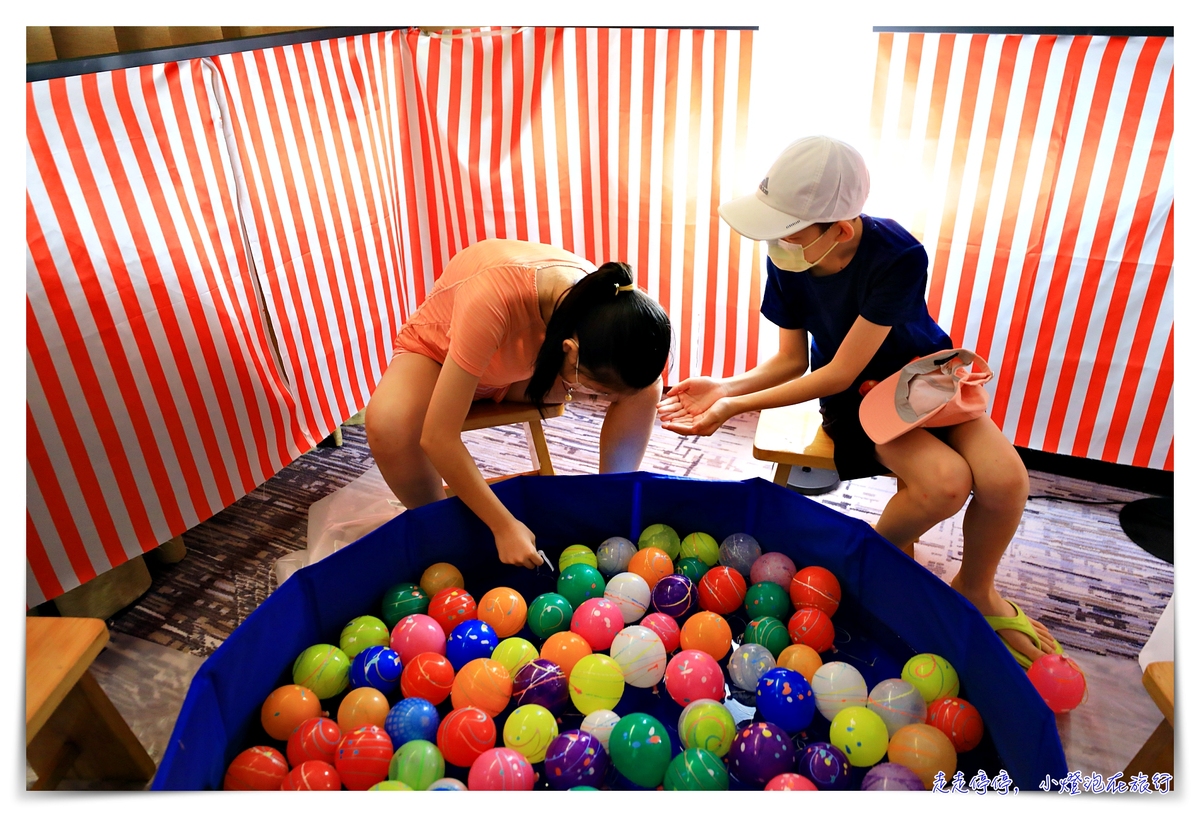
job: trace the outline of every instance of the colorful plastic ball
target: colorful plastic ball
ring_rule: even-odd
[[[687,616],[695,608],[696,602],[695,584],[685,576],[678,574],[670,574],[661,579],[652,591],[652,605],[656,611],[680,620]]]
[[[963,753],[975,748],[983,739],[984,725],[979,712],[971,703],[953,696],[936,700],[929,705],[926,722],[942,731],[951,741],[957,753]]]
[[[260,710],[260,719],[264,729],[275,740],[287,740],[296,727],[305,721],[323,715],[318,697],[312,690],[297,684],[292,684],[279,687],[271,692],[265,700]]]
[[[797,773],[790,772],[778,775],[770,780],[764,787],[764,791],[818,791],[816,785],[809,779]]]
[[[670,697],[681,706],[685,706],[697,700],[708,699],[719,701],[724,699],[724,677],[719,664],[712,656],[698,650],[682,650],[668,661],[665,677],[665,686]]]
[[[679,560],[675,566],[675,572],[687,577],[694,583],[697,583],[710,568],[704,561],[696,557],[687,557]]]
[[[807,645],[803,644],[791,644],[781,652],[776,661],[777,665],[800,672],[810,684],[816,671],[823,663],[817,652]]]
[[[609,754],[611,762],[618,772],[635,784],[644,788],[654,788],[661,784],[672,758],[672,750],[670,738],[664,725],[654,717],[643,713],[632,713],[621,718],[614,727],[609,739]]]
[[[567,676],[559,665],[547,659],[539,658],[523,666],[514,677],[512,687],[512,702],[519,707],[531,705],[537,705],[555,715],[560,715],[564,710],[569,697]]]
[[[460,781],[454,778],[444,777],[435,781],[428,787],[427,791],[467,791],[466,785]]]
[[[938,771],[943,772],[946,780],[951,780],[957,767],[957,757],[951,740],[937,728],[928,724],[912,724],[900,728],[890,739],[887,752],[888,760],[906,767],[916,774],[926,790],[932,790],[934,779]]]
[[[800,673],[786,668],[777,667],[768,671],[761,676],[756,687],[756,702],[759,717],[781,727],[790,734],[795,734],[809,727],[816,710],[815,698],[811,687]]]
[[[798,772],[812,782],[819,791],[835,791],[849,789],[851,777],[851,765],[843,752],[828,742],[817,742],[807,745],[798,756]]]
[[[719,546],[718,559],[721,565],[734,569],[744,577],[748,577],[756,560],[762,555],[762,550],[760,545],[754,537],[746,533],[739,532],[726,537]]]
[[[382,726],[391,739],[394,746],[399,747],[412,740],[435,740],[439,726],[440,716],[435,706],[430,702],[421,698],[408,698],[398,701],[387,713]]]
[[[656,547],[649,547],[640,550],[631,558],[628,567],[628,571],[636,574],[644,579],[651,591],[661,579],[673,572],[673,561],[664,550]]]
[[[493,651],[491,658],[499,662],[514,676],[519,669],[539,656],[539,652],[536,646],[526,639],[518,637],[510,637],[501,641]]]
[[[877,765],[867,771],[859,788],[864,791],[923,791],[925,787],[916,773],[906,767],[896,763],[884,762]]]
[[[851,706],[843,709],[833,718],[830,728],[829,741],[842,750],[853,767],[869,767],[880,761],[886,753],[889,739],[887,728],[881,718],[875,713],[863,706]]]
[[[750,583],[772,582],[787,590],[790,586],[791,581],[797,570],[796,566],[792,559],[783,553],[775,552],[768,552],[756,559],[751,568],[750,575]]]
[[[772,778],[793,770],[795,761],[795,749],[787,733],[778,725],[767,722],[753,722],[740,729],[734,739],[726,760],[731,773],[742,783],[756,787],[764,787]]]
[[[624,623],[629,624],[640,619],[651,603],[651,590],[645,579],[635,573],[623,572],[612,577],[607,583],[604,594],[604,598],[616,604],[620,610]]]
[[[731,681],[739,688],[748,691],[756,691],[759,680],[766,672],[776,667],[776,662],[769,649],[756,643],[746,643],[737,647],[732,654],[728,663],[728,669]]]
[[[637,546],[628,539],[618,536],[607,538],[601,543],[596,552],[597,566],[601,573],[607,576],[613,576],[626,571],[630,560],[637,551]]]
[[[579,563],[571,566],[560,573],[557,582],[557,592],[569,602],[573,610],[578,608],[583,602],[589,599],[599,598],[604,595],[605,583],[603,578],[598,569],[586,564]]]
[[[443,562],[439,562],[428,567],[423,573],[419,582],[419,586],[430,599],[439,591],[449,588],[465,588],[464,580],[461,572],[453,565]]]
[[[532,766],[524,756],[514,750],[503,747],[497,747],[483,752],[471,765],[467,781],[468,789],[472,791],[532,791],[536,781],[536,775]]]
[[[767,616],[762,616],[750,621],[743,634],[743,643],[753,643],[766,647],[776,659],[791,642],[788,630],[780,620]]]
[[[815,673],[811,683],[816,699],[817,708],[826,719],[832,721],[838,712],[849,706],[866,706],[868,699],[867,685],[859,670],[843,661],[824,663]]]
[[[624,625],[621,609],[613,602],[603,598],[591,598],[582,602],[572,614],[571,631],[584,639],[594,651],[607,650],[612,643],[613,639]]]
[[[333,765],[320,760],[312,760],[303,763],[291,770],[279,788],[285,791],[339,791],[342,787],[341,777]]]
[[[912,656],[905,664],[900,677],[915,686],[927,704],[938,698],[958,696],[960,686],[957,672],[945,658],[931,653],[923,653]]]
[[[684,707],[678,719],[677,730],[681,742],[684,748],[696,748],[708,751],[719,757],[724,757],[729,751],[738,731],[731,713],[721,702],[705,699],[696,701]]]
[[[684,558],[697,558],[710,568],[716,565],[720,557],[720,547],[715,539],[709,534],[702,532],[693,532],[684,537],[680,543],[679,557]]]
[[[708,654],[718,661],[722,660],[729,652],[732,642],[732,633],[728,623],[722,616],[706,611],[700,611],[690,616],[681,628],[680,643],[682,648],[699,650]]]
[[[1056,713],[1065,713],[1077,707],[1086,697],[1087,683],[1082,671],[1074,660],[1060,654],[1049,654],[1040,657],[1034,661],[1027,671],[1027,676],[1051,710]]]
[[[559,556],[558,567],[560,573],[575,564],[586,564],[594,568],[598,568],[598,560],[596,554],[587,546],[580,544],[576,544],[566,547]]]
[[[580,727],[581,730],[595,736],[600,742],[607,754],[609,738],[613,728],[620,719],[619,715],[610,710],[601,709],[592,711],[584,717]]]
[[[576,663],[585,656],[592,653],[591,645],[581,636],[573,632],[565,631],[551,635],[543,644],[540,657],[554,663],[561,668],[563,674],[568,678]]]
[[[416,654],[406,665],[401,675],[400,686],[402,695],[407,698],[422,698],[436,705],[441,704],[450,694],[455,676],[455,670],[449,660],[443,654],[432,652],[425,652]]]
[[[729,789],[729,777],[725,765],[719,756],[703,749],[686,749],[671,760],[663,779],[663,788],[667,791],[723,791]]]
[[[672,617],[659,613],[652,613],[647,615],[641,620],[640,625],[649,628],[658,635],[663,644],[665,651],[669,654],[680,647],[681,631],[679,625]]]
[[[320,699],[332,698],[347,688],[349,681],[350,659],[341,649],[329,644],[317,644],[306,649],[295,660],[292,670],[293,683],[309,690]]]
[[[349,684],[352,689],[370,687],[387,694],[397,689],[402,672],[402,665],[398,654],[387,646],[370,646],[358,653],[352,660],[349,678]]]
[[[383,780],[369,787],[367,791],[413,791],[411,787],[401,781],[387,780]]]
[[[445,633],[449,633],[460,623],[464,621],[477,618],[477,606],[473,597],[466,590],[456,587],[451,587],[439,591],[431,596],[427,614],[437,622]]]
[[[565,597],[558,593],[545,593],[535,597],[529,607],[527,621],[529,628],[536,638],[544,639],[557,632],[569,630],[571,618],[573,614],[573,606]]]
[[[841,602],[841,591],[840,584],[832,572],[820,566],[811,566],[802,569],[795,574],[789,585],[789,594],[794,608],[815,607],[832,618]]]
[[[457,624],[448,637],[446,648],[446,656],[457,671],[468,662],[477,658],[490,658],[500,640],[492,627],[479,619],[470,619]]]
[[[747,590],[746,582],[740,573],[730,567],[718,566],[705,573],[698,586],[698,596],[700,607],[705,610],[724,615],[734,612],[743,604]]]
[[[781,620],[790,615],[792,608],[787,592],[780,586],[772,582],[762,582],[749,586],[744,601],[744,608],[751,619],[762,616],[770,616]]]
[[[392,740],[384,730],[374,726],[365,726],[350,732],[344,732],[336,752],[334,766],[345,788],[354,791],[363,791],[388,777],[388,768],[393,752]]]
[[[354,618],[342,630],[339,640],[339,647],[349,658],[353,659],[366,648],[374,646],[387,646],[390,638],[389,627],[379,618],[367,615]]]
[[[382,602],[381,618],[390,630],[394,628],[398,622],[409,615],[426,612],[428,608],[429,596],[415,583],[402,583],[393,586],[385,591]]]
[[[308,760],[322,760],[332,764],[336,758],[336,750],[342,736],[342,731],[336,721],[326,717],[318,717],[309,719],[300,724],[288,739],[286,750],[288,762],[294,767]]]
[[[487,623],[501,639],[513,636],[524,627],[527,616],[527,605],[523,596],[514,589],[506,587],[496,587],[484,593],[478,601],[477,615],[478,619]]]
[[[404,783],[416,791],[426,791],[432,783],[445,776],[445,762],[442,754],[435,744],[427,740],[414,740],[401,745],[392,756],[388,770],[388,778]]]
[[[458,673],[452,685],[451,697],[453,708],[472,706],[480,708],[494,718],[502,712],[508,704],[511,697],[512,681],[508,671],[499,663],[487,658],[479,658],[467,663]]]
[[[813,607],[802,607],[795,611],[788,622],[788,632],[792,642],[796,644],[803,644],[810,647],[818,653],[827,652],[833,645],[835,634],[833,623],[827,614],[821,610]]]
[[[336,722],[343,733],[350,732],[361,727],[370,725],[382,728],[389,713],[389,704],[386,696],[378,690],[371,687],[361,687],[346,694],[339,705]]]
[[[911,724],[926,722],[927,704],[912,683],[894,677],[880,682],[870,692],[866,706],[881,718],[887,728],[889,739],[900,727]]]
[[[622,629],[614,638],[610,647],[610,655],[622,669],[625,683],[638,688],[651,688],[663,679],[667,665],[666,652],[661,640],[653,630],[643,626],[634,625]]]
[[[391,649],[397,653],[403,666],[407,667],[418,654],[428,652],[445,656],[446,640],[445,631],[435,619],[425,614],[413,614],[401,620],[392,631],[390,642]]]
[[[494,747],[497,739],[497,729],[493,718],[482,710],[475,707],[466,707],[452,710],[441,723],[436,734],[436,742],[446,761],[458,767],[469,768],[482,753]]]
[[[619,664],[609,656],[600,654],[591,654],[578,661],[569,677],[569,693],[572,701],[579,712],[585,715],[600,709],[611,710],[618,704],[624,692],[625,683],[623,673]]]
[[[608,756],[598,737],[583,730],[567,730],[555,736],[546,749],[544,767],[549,787],[558,790],[572,789],[590,782],[602,782],[608,766]]]
[[[663,524],[654,524],[645,528],[639,536],[638,543],[639,550],[651,548],[656,548],[662,551],[673,561],[679,556],[681,543],[679,535],[671,526]]]
[[[515,709],[508,715],[503,731],[504,745],[521,753],[532,764],[541,763],[545,758],[547,749],[550,743],[558,734],[557,722],[554,715],[544,707],[534,704],[526,704]]]
[[[277,791],[288,776],[289,766],[283,755],[277,749],[267,746],[255,746],[247,749],[237,755],[227,768],[223,782],[223,789],[227,791]]]
[[[600,791],[597,788],[590,786],[583,785],[570,788],[568,791]]]

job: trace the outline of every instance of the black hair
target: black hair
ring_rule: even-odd
[[[672,329],[668,316],[656,301],[639,289],[623,290],[619,288],[634,284],[633,270],[625,262],[608,262],[586,275],[564,293],[552,314],[526,392],[527,398],[540,409],[560,373],[565,357],[563,341],[575,337],[579,346],[579,366],[596,380],[616,390],[627,388],[639,390],[653,384],[662,374],[670,353]]]

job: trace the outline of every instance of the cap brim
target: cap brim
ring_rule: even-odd
[[[880,382],[865,395],[859,407],[859,417],[861,426],[869,438],[878,445],[890,442],[912,429],[926,424],[928,420],[938,413],[936,409],[912,422],[908,422],[902,419],[897,412],[895,402],[895,394],[903,369]]]
[[[805,228],[814,222],[806,221],[771,207],[760,200],[755,193],[724,202],[718,207],[719,216],[737,233],[754,240],[767,240],[785,237]]]

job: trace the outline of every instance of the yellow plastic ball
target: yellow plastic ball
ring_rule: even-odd
[[[590,654],[580,659],[574,667],[569,677],[569,691],[572,701],[581,714],[586,715],[597,710],[613,710],[623,695],[625,684],[623,671],[617,662],[609,656],[601,654]]]

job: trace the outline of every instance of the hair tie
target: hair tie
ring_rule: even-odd
[[[633,283],[625,285],[619,285],[613,284],[616,288],[616,293],[623,291],[633,291],[634,287]]]

